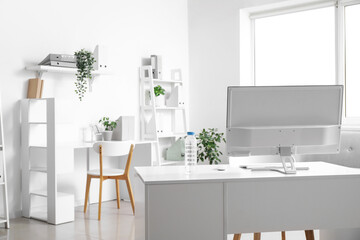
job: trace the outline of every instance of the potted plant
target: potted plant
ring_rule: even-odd
[[[111,141],[112,137],[113,130],[115,129],[117,125],[116,121],[112,121],[108,118],[110,117],[104,117],[100,119],[99,122],[100,123],[104,126],[104,131],[102,133],[104,142],[105,141]]]
[[[222,142],[226,142],[225,138],[223,137],[225,133],[217,133],[218,129],[214,128],[208,128],[208,130],[204,129],[203,128],[202,132],[196,137],[198,141],[197,144],[198,151],[197,158],[198,163],[200,161],[205,162],[203,161],[208,160],[210,165],[214,163],[218,165],[221,161],[219,157],[223,154],[222,153],[219,149],[219,144]]]
[[[91,71],[93,71],[94,70],[93,65],[95,63],[95,59],[92,52],[87,51],[83,49],[81,49],[81,50],[74,53],[76,57],[76,65],[78,69],[77,68],[76,80],[75,84],[76,88],[75,92],[78,96],[81,102],[87,89],[87,78],[90,82],[92,79],[92,75]]]
[[[154,87],[155,101],[155,105],[158,107],[164,106],[165,104],[165,89],[163,88],[159,85],[158,85]]]

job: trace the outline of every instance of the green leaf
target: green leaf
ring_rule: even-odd
[[[93,65],[95,62],[92,52],[87,51],[83,49],[81,49],[81,50],[74,53],[75,54],[77,60],[76,64],[78,69],[77,71],[76,78],[75,86],[76,84],[77,91],[76,93],[81,101],[84,96],[86,92],[87,87],[87,83],[86,78],[91,79],[92,79],[92,75],[91,71],[94,70]]]
[[[225,134],[223,133],[217,133],[218,129],[216,128],[208,128],[208,130],[204,129],[199,133],[196,137],[198,141],[197,143],[198,151],[198,157],[197,161],[203,161],[208,160],[210,164],[214,164],[213,163],[217,164],[221,161],[219,157],[223,153],[218,150],[219,149],[219,145],[222,141],[225,142],[225,138],[221,137]]]

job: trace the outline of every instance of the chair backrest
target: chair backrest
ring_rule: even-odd
[[[102,152],[103,156],[123,156],[129,154],[129,150],[132,144],[135,144],[131,141],[102,141],[94,143],[93,148],[96,153],[99,153],[99,148],[101,144],[102,147]]]
[[[101,141],[103,142],[98,142],[94,143],[93,148],[95,152],[99,153],[100,169],[100,178],[102,178],[103,174],[103,170],[102,157],[105,156],[121,156],[128,155],[126,166],[124,171],[124,175],[128,175],[129,174],[130,166],[132,158],[133,150],[135,146],[133,142],[131,141]]]

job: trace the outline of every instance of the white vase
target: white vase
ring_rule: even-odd
[[[165,95],[160,95],[156,97],[155,98],[155,103],[156,107],[161,107],[165,106]]]
[[[112,136],[113,132],[111,131],[104,131],[102,132],[103,140],[106,141],[111,141],[112,140]]]

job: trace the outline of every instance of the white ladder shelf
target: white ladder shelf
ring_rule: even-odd
[[[6,169],[5,147],[4,136],[3,119],[2,115],[1,100],[0,102],[0,123],[1,137],[0,150],[2,153],[2,171],[1,175],[2,181],[0,181],[0,185],[4,188],[3,194],[4,212],[4,216],[0,218],[0,223],[4,223],[5,224],[5,228],[9,229],[10,227],[9,217],[8,200],[7,184]]]
[[[152,68],[151,66],[142,66],[140,69],[140,101],[141,135],[142,140],[153,140],[156,148],[158,162],[152,165],[165,165],[182,164],[184,161],[170,161],[165,158],[164,154],[165,147],[161,143],[164,139],[169,139],[173,144],[178,138],[186,136],[187,128],[188,130],[187,123],[186,109],[183,101],[177,106],[156,106],[155,99],[154,86],[159,85],[166,86],[172,93],[177,85],[183,87],[183,82],[179,80],[167,80],[153,79]],[[162,129],[161,119],[161,114],[167,114],[171,116],[171,127],[172,131],[166,131]],[[182,115],[182,132],[175,132],[177,122],[175,111],[181,111]],[[150,101],[147,106],[145,98],[146,91],[150,91]],[[145,120],[151,116],[149,121]]]

